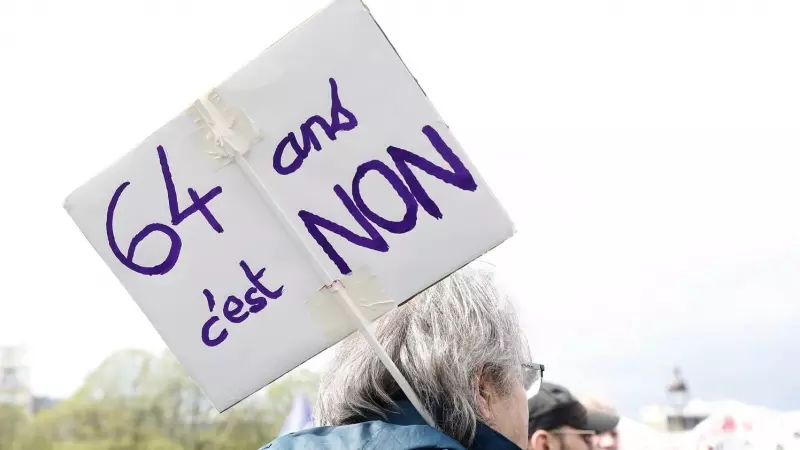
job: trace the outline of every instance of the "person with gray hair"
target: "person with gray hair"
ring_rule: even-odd
[[[395,363],[434,420],[435,428],[427,425],[402,392],[398,385],[359,332],[342,341],[329,368],[322,378],[315,410],[315,420],[321,427],[280,437],[261,450],[291,450],[312,448],[397,450],[414,449],[475,449],[514,450],[527,447],[528,398],[535,394],[541,384],[544,367],[531,362],[527,341],[520,327],[516,313],[508,298],[497,289],[492,272],[467,266],[375,321],[375,336]]]

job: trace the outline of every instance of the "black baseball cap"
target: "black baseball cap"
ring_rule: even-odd
[[[538,430],[550,431],[565,426],[569,426],[581,430],[590,430],[587,417],[587,409],[564,387],[553,383],[543,382],[539,392],[528,400],[529,412],[529,437]]]
[[[588,429],[598,434],[610,432],[616,429],[621,417],[615,414],[596,410],[587,410],[587,423]]]

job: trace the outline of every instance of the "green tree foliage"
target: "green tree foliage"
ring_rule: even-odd
[[[170,353],[155,355],[146,352],[130,350],[113,354],[88,376],[83,385],[72,397],[30,419],[24,412],[0,409],[0,450],[224,450],[255,449],[276,437],[291,407],[294,396],[298,393],[314,399],[319,380],[318,374],[297,369],[222,414],[218,414]]]
[[[27,425],[28,419],[25,411],[21,408],[15,405],[10,405],[0,404],[0,450],[11,449],[14,442],[20,433],[22,433]]]

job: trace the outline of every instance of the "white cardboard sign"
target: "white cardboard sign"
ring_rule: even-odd
[[[208,116],[200,103],[174,118],[124,157],[68,196],[65,209],[160,333],[163,339],[218,410],[225,410],[356,330],[322,288],[338,278],[370,320],[403,302],[513,235],[513,224],[360,0],[338,0],[311,18],[216,88],[209,111],[221,111],[220,116]],[[249,150],[233,163],[213,142],[215,128],[222,129],[226,146]]]

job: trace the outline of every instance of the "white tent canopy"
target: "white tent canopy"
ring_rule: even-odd
[[[620,445],[623,450],[671,449],[678,450],[732,450],[736,449],[769,450],[800,450],[800,412],[782,412],[763,407],[749,405],[735,401],[723,401],[719,402],[702,402],[709,412],[709,416],[691,431],[680,433],[670,433],[658,431],[650,427],[627,418],[622,418],[619,425]]]

